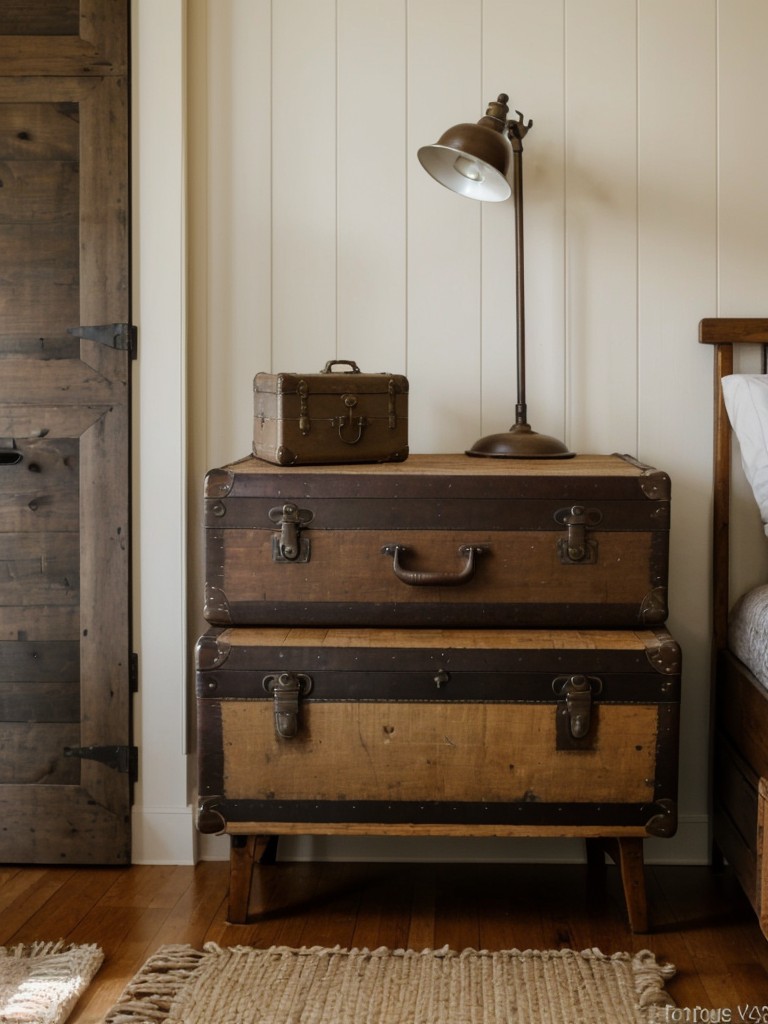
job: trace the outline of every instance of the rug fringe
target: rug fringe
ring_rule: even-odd
[[[38,941],[27,944],[20,944],[8,947],[0,947],[0,956],[5,956],[21,958],[33,958],[81,950],[89,952],[102,952],[96,944],[68,944],[63,938],[56,941]]]
[[[506,956],[526,959],[535,958],[547,959],[568,958],[574,956],[574,950],[567,948],[543,951],[530,948],[522,950],[516,948],[500,951],[467,947],[460,950],[455,950],[446,945],[438,949],[426,948],[419,950],[381,946],[373,949],[366,947],[342,947],[338,945],[333,947],[313,946],[292,947],[286,946],[273,946],[265,948],[263,952],[312,956],[354,956],[387,957],[391,956],[410,957],[425,956],[443,958],[495,957],[502,951]],[[657,981],[674,976],[676,969],[671,963],[659,966],[654,953],[646,949],[633,954],[625,952],[605,954],[597,947],[579,951],[581,956],[588,959],[631,961],[634,969],[642,975],[646,986],[646,973],[649,980],[655,977]],[[223,947],[213,941],[203,945],[203,951],[213,953],[244,952],[255,948],[248,946],[233,946]]]
[[[674,965],[668,963],[660,965],[652,952],[646,949],[636,953],[632,959],[632,963],[640,1007],[647,1008],[653,1006],[675,1006],[674,1001],[664,989],[664,982],[675,975],[676,969]]]
[[[124,990],[119,1000],[104,1020],[103,1024],[128,1024],[139,1021],[163,1020],[167,1017],[173,1000],[206,958],[206,952],[197,950],[189,945],[167,945],[159,948],[157,952],[148,959],[141,969]]]

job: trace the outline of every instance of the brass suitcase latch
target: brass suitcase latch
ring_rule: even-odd
[[[564,564],[594,564],[597,560],[597,542],[587,538],[587,529],[598,525],[602,519],[602,513],[597,509],[575,505],[569,508],[559,509],[554,515],[555,521],[567,527],[567,537],[558,539],[557,545],[560,561]]]
[[[264,690],[274,697],[274,707],[275,729],[278,736],[285,739],[291,739],[297,735],[299,720],[299,698],[310,693],[313,685],[312,677],[301,673],[284,672],[279,674],[265,676],[262,682]]]
[[[269,510],[269,517],[272,522],[280,526],[280,533],[272,536],[272,556],[274,562],[309,562],[311,546],[309,539],[300,535],[301,528],[308,525],[314,519],[314,513],[307,509],[303,509],[292,503],[287,503],[281,506],[277,506]]]
[[[557,706],[557,750],[577,749],[591,745],[594,739],[594,732],[592,728],[594,717],[593,697],[601,693],[603,684],[598,677],[577,674],[570,676],[559,676],[554,679],[552,685],[553,691],[560,699]]]
[[[355,445],[362,439],[364,428],[369,424],[365,416],[354,418],[353,413],[358,402],[357,396],[350,394],[343,394],[341,399],[346,411],[345,415],[333,418],[331,422],[333,426],[337,427],[339,439],[344,443],[350,445]]]

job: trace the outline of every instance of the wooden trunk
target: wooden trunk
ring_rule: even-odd
[[[652,630],[614,631],[211,629],[197,646],[199,830],[231,835],[229,917],[234,923],[247,920],[254,859],[272,853],[279,834],[447,836],[583,836],[591,865],[602,865],[606,851],[619,863],[630,925],[637,933],[648,929],[642,846],[645,835],[670,836],[676,832],[680,649],[668,632],[659,627]]]
[[[338,832],[433,834],[671,835],[675,831],[680,649],[666,630],[577,632],[531,631],[310,630],[261,628],[210,630],[197,644],[200,829],[235,833]]]
[[[254,381],[254,415],[253,454],[266,461],[281,465],[292,465],[403,461],[408,455],[408,381],[402,374],[362,374],[353,361],[328,362],[323,372],[311,374],[282,373],[278,374],[258,373]],[[341,364],[353,367],[345,372],[335,372],[332,367]]]
[[[284,625],[466,628],[470,627],[637,628],[666,620],[670,482],[667,475],[621,455],[585,455],[566,460],[523,461],[471,458],[465,455],[414,455],[402,464],[282,468],[252,457],[210,472],[206,479],[206,578],[205,617],[215,625]]]

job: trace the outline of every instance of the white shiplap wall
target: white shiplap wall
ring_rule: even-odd
[[[438,187],[417,165],[416,149],[459,120],[477,120],[501,90],[535,123],[524,144],[529,414],[534,428],[563,438],[578,451],[625,451],[670,472],[673,482],[670,625],[685,653],[679,838],[648,845],[655,859],[706,859],[707,771],[711,350],[696,343],[699,318],[715,315],[767,315],[768,140],[761,127],[767,82],[768,5],[762,0],[188,0],[189,303],[191,632],[202,627],[199,498],[204,470],[246,454],[250,449],[253,375],[257,370],[318,370],[331,358],[355,359],[364,370],[406,372],[411,382],[410,441],[413,452],[463,450],[480,435],[508,427],[515,407],[513,204],[475,204]],[[734,511],[742,582],[761,578],[768,568],[749,497],[743,489]]]

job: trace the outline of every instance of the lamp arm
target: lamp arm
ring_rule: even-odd
[[[516,280],[516,341],[517,363],[517,387],[516,424],[527,424],[526,385],[525,331],[524,243],[523,204],[522,145],[518,139],[517,145],[513,144],[513,192],[515,216]]]

